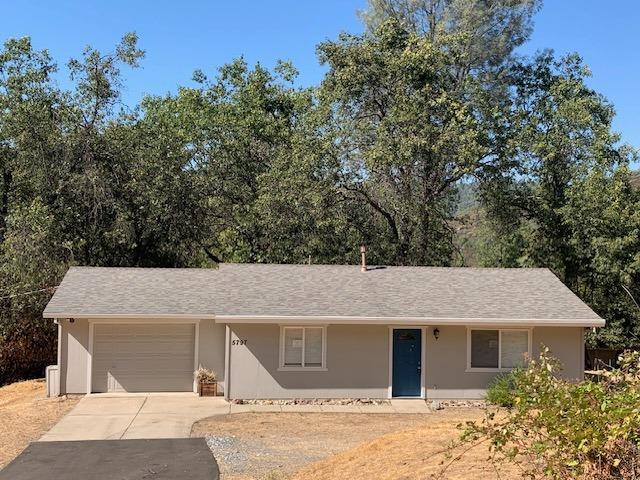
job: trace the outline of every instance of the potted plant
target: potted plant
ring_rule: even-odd
[[[217,377],[216,373],[212,370],[201,367],[195,372],[196,379],[198,383],[199,388],[198,389],[200,396],[217,396]]]

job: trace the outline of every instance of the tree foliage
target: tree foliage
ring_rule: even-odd
[[[196,70],[193,83],[165,96],[148,96],[131,109],[120,104],[126,69],[137,68],[145,58],[135,33],[126,34],[111,52],[100,52],[88,46],[79,58],[68,61],[71,88],[62,89],[53,77],[59,67],[46,50],[35,50],[28,38],[7,40],[0,52],[0,328],[0,383],[26,372],[34,374],[53,357],[54,328],[40,318],[42,308],[69,265],[213,267],[220,262],[357,263],[359,243],[367,244],[370,264],[422,265],[547,266],[610,323],[608,328],[589,338],[593,344],[620,346],[638,343],[638,249],[638,189],[628,166],[635,156],[612,131],[613,106],[587,86],[588,71],[577,55],[561,59],[546,51],[531,59],[515,57],[514,50],[528,39],[540,1],[372,0],[364,16],[367,31],[361,35],[343,34],[318,46],[318,58],[328,69],[320,86],[298,88],[294,66],[281,61],[272,70],[237,58],[211,74]],[[461,215],[460,191],[473,192],[466,201],[475,214]],[[22,366],[3,371],[9,363]]]
[[[576,55],[557,60],[550,52],[544,52],[528,63],[517,62],[511,69],[512,100],[509,120],[511,132],[505,152],[492,168],[485,169],[479,177],[482,201],[487,213],[486,249],[481,252],[482,264],[490,265],[549,267],[567,285],[610,323],[600,336],[590,338],[608,346],[634,345],[638,340],[635,324],[640,312],[627,297],[623,286],[638,294],[637,269],[638,244],[626,241],[623,256],[613,260],[606,248],[613,248],[613,243],[605,243],[596,248],[590,242],[599,242],[593,222],[599,226],[598,235],[611,236],[614,243],[636,233],[637,221],[631,214],[616,215],[611,208],[616,205],[636,212],[639,206],[637,193],[631,188],[628,166],[636,157],[635,151],[619,143],[620,137],[611,130],[614,109],[604,98],[585,84],[589,71]],[[605,223],[613,214],[615,221]],[[617,200],[612,206],[611,197]]]
[[[514,49],[524,43],[528,38],[532,30],[532,18],[541,5],[541,0],[369,0],[367,9],[360,13],[369,31],[375,33],[380,26],[389,20],[394,20],[413,33],[435,41],[452,34],[461,35],[461,54],[457,66],[460,71],[467,72],[487,70],[501,66],[506,59],[510,57]]]
[[[338,188],[349,199],[363,204],[371,211],[389,247],[385,262],[397,264],[425,264],[448,265],[453,259],[453,233],[448,220],[452,219],[457,181],[474,173],[492,158],[494,146],[489,125],[482,121],[482,91],[473,76],[459,77],[452,72],[461,54],[457,37],[446,37],[436,41],[415,35],[396,22],[390,21],[381,26],[373,36],[358,37],[343,35],[338,42],[327,42],[319,46],[321,60],[330,67],[320,90],[320,99],[332,113],[329,123],[341,169]]]

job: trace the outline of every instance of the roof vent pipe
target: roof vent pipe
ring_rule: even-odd
[[[361,259],[361,272],[366,272],[367,270],[366,257],[366,248],[364,244],[363,243],[360,247]]]

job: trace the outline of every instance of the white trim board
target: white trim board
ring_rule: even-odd
[[[204,314],[183,314],[179,313],[169,314],[147,313],[130,314],[124,313],[112,314],[57,312],[43,312],[43,318],[59,319],[64,318],[72,318],[96,320],[101,319],[130,319],[147,320],[154,323],[162,319],[167,319],[181,321],[186,320],[213,319],[218,323],[277,323],[281,324],[290,323],[304,324],[313,323],[349,324],[418,325],[455,325],[466,326],[470,324],[481,326],[486,325],[524,327],[537,326],[560,327],[566,326],[587,327],[601,327],[605,326],[605,320],[600,318],[592,319],[525,319],[503,318],[478,318],[414,317],[379,317],[316,315],[281,316],[273,315],[226,315]]]
[[[230,391],[230,350],[231,328],[229,325],[225,325],[225,351],[224,355],[225,360],[224,369],[224,399],[229,401]]]
[[[494,326],[524,328],[539,326],[557,327],[568,326],[576,326],[597,327],[604,326],[604,320],[600,319],[532,319],[486,318],[450,318],[428,317],[377,317],[343,316],[282,316],[230,315],[215,315],[216,323],[223,323],[232,324],[236,323],[257,324],[262,323],[295,324],[301,326],[320,323],[329,324],[357,324],[410,326],[437,326],[441,325],[476,326]]]

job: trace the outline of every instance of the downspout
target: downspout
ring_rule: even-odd
[[[62,327],[61,323],[58,319],[54,319],[54,322],[57,326],[57,369],[58,367],[57,390],[59,395],[63,394],[61,387],[62,367],[61,363],[62,359]],[[65,389],[66,391],[66,384]]]

